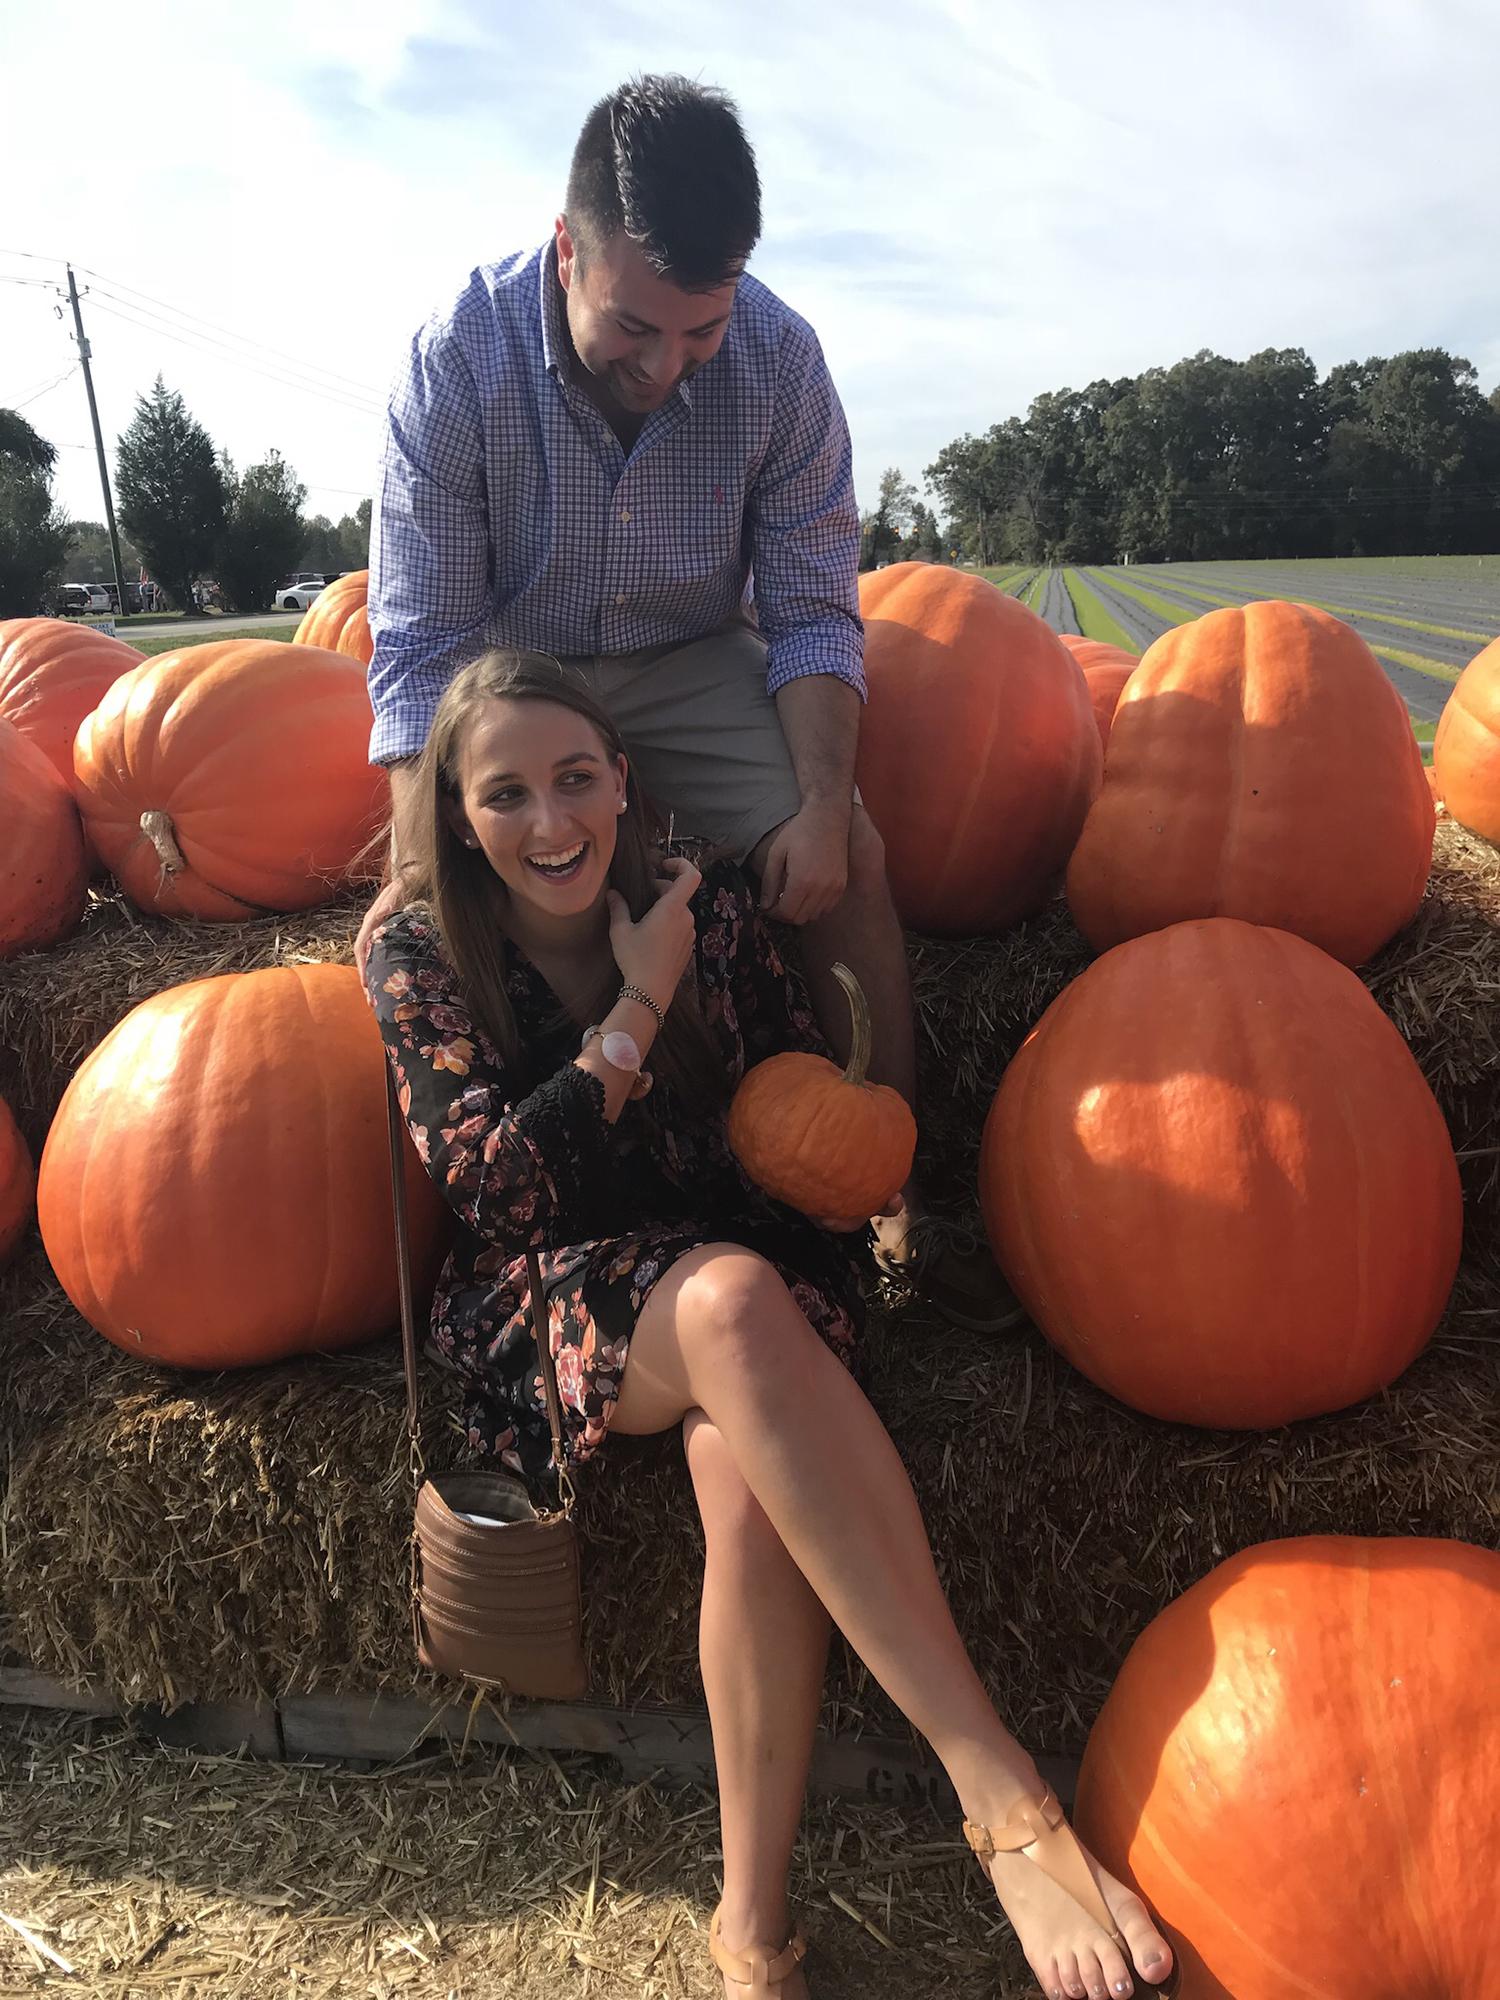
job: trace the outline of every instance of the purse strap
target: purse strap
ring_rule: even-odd
[[[419,1488],[426,1474],[421,1438],[417,1366],[417,1337],[405,1173],[405,1153],[409,1141],[390,1063],[386,1062],[386,1095],[406,1398],[406,1420],[414,1488]],[[564,1513],[571,1515],[576,1497],[567,1464],[561,1406],[538,1255],[530,1247],[526,1252],[531,1320],[548,1413],[553,1459]]]

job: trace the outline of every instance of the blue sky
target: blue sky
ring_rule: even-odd
[[[1207,7],[1184,0],[1054,0],[728,4],[723,0],[491,5],[477,0],[230,0],[217,19],[178,0],[136,0],[128,12],[78,0],[53,14],[1,15],[0,395],[63,447],[59,497],[80,518],[101,511],[81,379],[46,387],[74,358],[48,282],[68,256],[91,273],[86,307],[105,437],[111,444],[158,369],[241,464],[280,447],[310,488],[309,507],[338,515],[370,489],[384,388],[410,332],[479,262],[542,239],[556,214],[576,129],[590,104],[632,69],[675,68],[723,85],[737,97],[762,167],[766,228],[753,268],[818,327],[849,414],[862,499],[892,463],[917,479],[946,441],[1022,411],[1035,393],[1168,363],[1203,346],[1239,357],[1266,346],[1305,346],[1319,365],[1419,345],[1446,345],[1474,361],[1486,391],[1500,380],[1500,294],[1493,129],[1500,12],[1485,0],[1275,0]]]

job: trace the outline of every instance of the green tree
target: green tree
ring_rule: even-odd
[[[113,581],[113,557],[106,526],[101,522],[85,521],[75,523],[76,542],[64,569],[64,581],[82,583],[98,580]],[[143,566],[140,551],[123,532],[120,536],[121,558],[128,585]]]
[[[49,483],[57,452],[18,412],[0,408],[0,616],[41,615],[61,578],[75,530],[54,503]]]
[[[218,578],[229,608],[243,613],[270,609],[279,577],[296,566],[305,535],[301,509],[307,493],[291,468],[274,449],[265,461],[238,475],[226,457],[223,463],[226,497],[225,523],[217,554]]]
[[[169,590],[174,601],[191,616],[195,608],[193,585],[213,564],[224,533],[226,506],[225,480],[209,434],[189,413],[180,393],[168,391],[159,375],[150,395],[138,398],[134,418],[117,443],[116,478],[122,523],[139,548],[152,575]]]
[[[876,508],[861,516],[861,542],[859,566],[861,570],[873,569],[879,562],[899,559],[901,547],[910,528],[913,507],[918,503],[916,489],[897,468],[889,468],[882,474]]]

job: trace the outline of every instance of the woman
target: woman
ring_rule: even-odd
[[[804,2000],[801,1938],[788,1923],[787,1872],[803,1800],[832,1619],[940,1757],[967,1814],[966,1830],[1047,1994],[1099,2000],[1169,1976],[1171,1955],[1139,1899],[1083,1857],[1027,1755],[1002,1726],[964,1651],[937,1579],[913,1493],[893,1446],[850,1371],[862,1314],[853,1262],[840,1238],[863,1219],[805,1220],[750,1189],[726,1149],[721,1113],[743,1068],[783,1047],[818,1047],[817,1032],[758,917],[750,880],[727,862],[698,868],[652,850],[621,742],[607,716],[552,660],[494,652],[459,673],[442,700],[417,776],[420,815],[405,907],[374,934],[365,974],[414,1140],[435,1181],[466,1227],[434,1302],[433,1341],[467,1381],[469,1443],[540,1483],[548,1478],[549,1442],[527,1312],[525,1248],[539,1248],[572,1459],[587,1460],[612,1430],[655,1434],[680,1424],[707,1543],[699,1642],[721,1799],[725,1891],[709,1939],[729,1996],[753,1991]]]

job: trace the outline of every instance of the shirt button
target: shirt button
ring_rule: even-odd
[[[619,519],[623,523],[629,523],[631,519],[631,512],[628,508],[620,509]]]
[[[617,606],[623,606],[627,601],[625,593],[618,593],[614,600]]]

